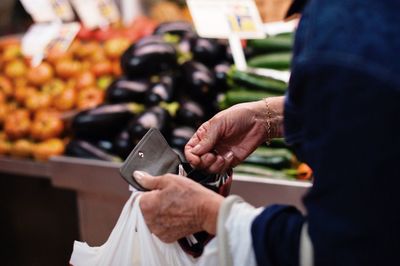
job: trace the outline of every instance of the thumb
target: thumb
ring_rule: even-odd
[[[161,177],[159,176],[153,176],[146,172],[142,171],[134,171],[133,174],[133,176],[138,183],[143,187],[150,190],[158,189],[162,188],[161,185]]]

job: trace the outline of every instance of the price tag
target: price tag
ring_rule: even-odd
[[[30,14],[34,22],[38,23],[54,21],[59,20],[59,19],[50,1],[48,0],[34,0],[36,1],[28,0],[21,0],[21,3],[26,11]]]
[[[113,0],[84,0],[86,1],[78,0],[71,0],[72,4],[77,12],[81,20],[87,29],[92,29],[98,27],[104,27],[112,23],[116,22],[120,20],[120,16],[118,8]]]
[[[130,26],[136,17],[137,17],[143,14],[143,8],[140,1],[138,0],[121,0],[121,7],[123,22],[125,26]]]
[[[108,24],[107,20],[103,17],[97,4],[97,0],[71,0],[71,2],[82,22],[85,26],[86,28],[91,29],[98,27],[101,25],[106,25]]]
[[[35,24],[31,26],[23,37],[21,46],[22,52],[26,57],[33,57],[36,55],[41,54],[43,55],[48,45],[56,36],[60,29],[60,23],[41,23],[39,24]]]
[[[60,51],[62,52],[67,51],[73,41],[78,33],[80,29],[80,24],[76,22],[71,22],[73,23],[62,24],[57,34],[56,35],[47,46],[45,50],[45,54],[50,53],[53,51]]]
[[[32,58],[31,65],[35,66],[40,64],[44,57],[50,52],[55,51],[53,50],[65,51],[68,49],[78,32],[80,28],[79,23],[72,23],[64,24],[57,22],[51,23],[44,23],[36,24],[32,25],[24,36],[23,36],[21,45],[24,56]]]
[[[242,39],[255,39],[265,37],[261,18],[255,3],[253,0],[186,0],[193,19],[197,32],[201,37],[210,38],[224,38],[228,39],[231,35],[235,35]]]
[[[28,0],[20,0],[24,8],[31,16],[33,20],[37,23],[49,22],[54,21],[60,20],[65,21],[70,21],[74,20],[74,14],[71,6],[67,0],[34,0],[36,1]]]
[[[101,14],[109,23],[114,23],[119,21],[120,19],[120,14],[115,2],[112,0],[97,0],[97,4]]]
[[[52,7],[56,15],[63,21],[73,21],[75,17],[71,6],[68,0],[50,0]]]

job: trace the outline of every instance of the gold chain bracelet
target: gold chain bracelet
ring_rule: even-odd
[[[266,114],[265,112],[266,118],[266,123],[265,128],[266,126],[267,135],[266,144],[269,145],[270,145],[271,137],[271,114],[269,105],[268,98],[264,98],[263,100],[264,100],[266,108]]]

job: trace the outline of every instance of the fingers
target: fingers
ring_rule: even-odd
[[[216,159],[212,164],[210,164],[207,170],[212,173],[217,173],[221,171],[224,167],[225,163],[225,161],[223,157],[217,154]]]
[[[199,128],[196,132],[188,142],[185,147],[185,156],[188,162],[197,168],[202,162],[201,156],[205,155],[211,151],[214,147],[216,143],[218,134],[218,129],[209,122],[211,121],[207,121],[201,126]]]
[[[199,158],[200,160],[197,166],[198,168],[203,169],[211,173],[221,173],[225,171],[227,169],[231,167],[234,159],[233,153],[231,151],[223,155],[221,155],[213,153],[207,153],[202,156]]]
[[[216,161],[208,166],[207,171],[211,173],[222,173],[228,169],[228,168],[232,167],[232,162],[233,164],[234,157],[232,152],[229,152],[223,156],[221,155],[217,155],[217,157]]]

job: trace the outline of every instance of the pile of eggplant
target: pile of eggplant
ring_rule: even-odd
[[[149,128],[154,127],[161,131],[169,143],[178,153],[182,153],[184,146],[200,125],[219,111],[217,99],[219,95],[227,90],[226,77],[232,63],[232,57],[226,41],[200,38],[195,32],[191,24],[184,22],[172,22],[159,25],[151,36],[146,37],[131,45],[124,53],[121,58],[121,67],[124,73],[108,87],[106,93],[106,103],[96,108],[78,113],[72,120],[71,129],[73,137],[67,146],[66,154],[72,156],[110,161],[117,161],[124,160]]]

